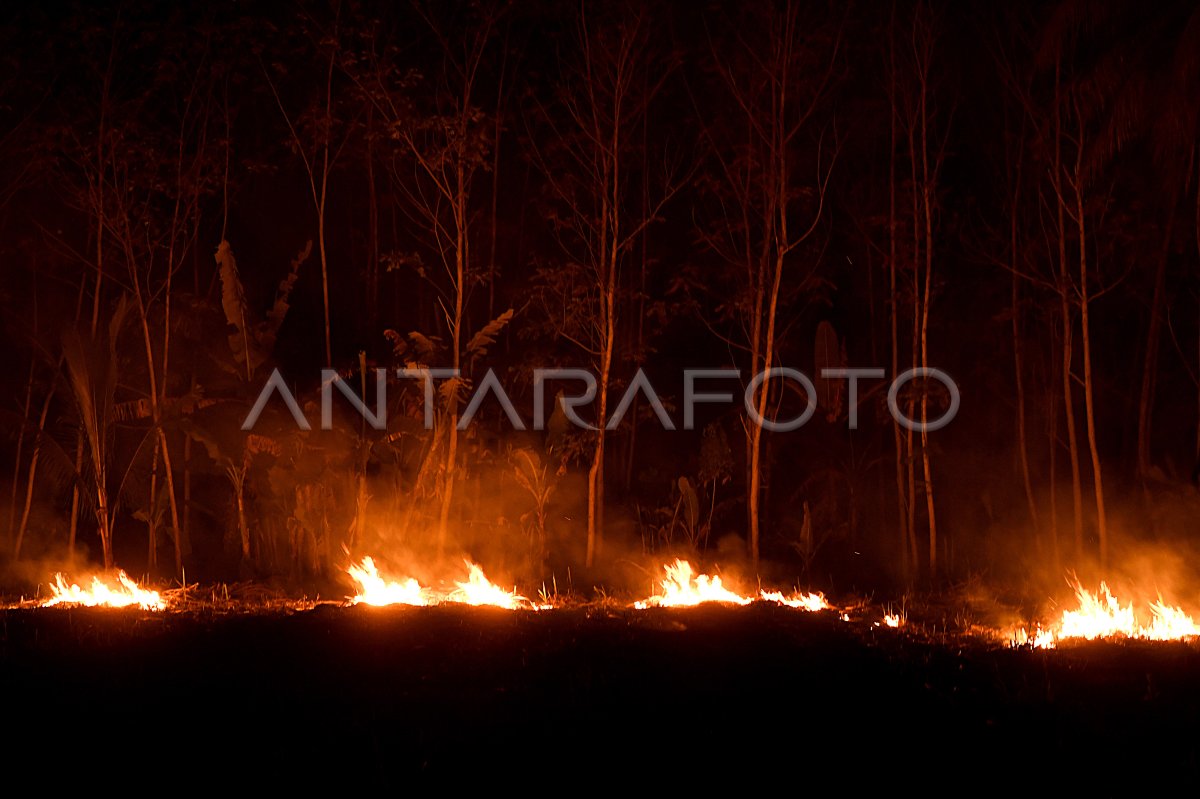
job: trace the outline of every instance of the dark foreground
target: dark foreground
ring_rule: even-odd
[[[0,610],[1,759],[7,770],[49,757],[78,779],[93,773],[116,785],[160,772],[184,781],[225,776],[296,780],[344,775],[349,784],[403,786],[415,774],[448,787],[510,773],[523,778],[510,786],[560,786],[563,773],[580,780],[678,773],[693,780],[728,771],[752,779],[777,774],[793,786],[832,769],[849,792],[863,779],[937,784],[965,772],[990,784],[1028,787],[1030,775],[1048,771],[1061,777],[1146,768],[1196,772],[1200,750],[1200,651],[1188,644],[1093,644],[1046,652],[930,642],[899,632],[771,606],[631,612],[574,609],[537,613],[468,608],[319,608],[306,612],[217,616],[72,609]]]

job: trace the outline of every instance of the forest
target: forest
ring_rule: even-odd
[[[362,554],[380,555],[419,577],[468,557],[525,584],[584,594],[674,555],[829,589],[890,591],[982,581],[1026,593],[1078,574],[1154,573],[1158,582],[1196,580],[1187,567],[1200,500],[1200,8],[1191,2],[662,2],[215,2],[193,5],[130,1],[8,5],[0,22],[0,223],[3,392],[0,399],[0,583],[17,592],[64,564],[123,569],[156,579],[328,587]],[[954,419],[939,430],[902,425],[888,407],[891,381],[912,369],[944,371],[962,396]],[[917,376],[893,394],[906,419],[934,420],[956,399],[940,381]],[[586,370],[596,391],[574,425],[557,399],[580,393],[576,383],[535,380],[535,369]],[[697,380],[695,392],[728,392],[731,402],[698,404],[685,426],[685,370],[737,370],[738,380]],[[274,374],[313,424],[302,430],[277,390],[247,430],[250,412]],[[489,374],[511,399],[527,429],[518,429],[492,395],[461,419]],[[389,375],[384,426],[357,412],[348,392],[373,411],[379,369]],[[458,370],[427,389],[395,370]],[[792,419],[815,406],[804,426],[776,432],[748,419]],[[882,369],[856,385],[825,370]],[[784,367],[812,378],[807,388],[783,377]],[[332,382],[331,424],[318,424]],[[545,429],[531,424],[542,391]]]

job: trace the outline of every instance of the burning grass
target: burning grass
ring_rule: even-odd
[[[1200,635],[1200,628],[1191,617],[1179,607],[1166,604],[1161,597],[1148,605],[1149,613],[1136,614],[1133,602],[1124,605],[1114,596],[1105,582],[1100,583],[1098,592],[1092,593],[1076,580],[1073,587],[1078,604],[1076,608],[1064,610],[1058,620],[1045,627],[1037,624],[1030,633],[1026,628],[1017,628],[1010,637],[1013,644],[1043,649],[1055,648],[1059,643],[1072,640],[1125,639],[1137,639],[1153,641],[1169,641],[1189,639]]]
[[[601,604],[610,615],[657,608],[685,608],[703,605],[770,606],[808,612],[835,611],[837,620],[870,629],[903,631],[904,635],[928,638],[937,636],[1045,650],[1076,641],[1135,640],[1154,642],[1200,639],[1200,625],[1183,608],[1159,598],[1141,605],[1119,599],[1104,581],[1094,593],[1072,578],[1075,604],[1060,610],[1057,617],[1006,628],[997,618],[991,625],[954,614],[930,615],[939,606],[935,597],[907,608],[917,614],[914,619],[886,604],[833,605],[823,594],[767,589],[747,590],[722,575],[703,573],[686,560],[680,558],[661,566],[657,593],[631,602],[602,592]],[[254,583],[205,589],[195,585],[155,589],[140,585],[122,571],[110,576],[96,575],[75,583],[59,572],[48,585],[50,596],[18,604],[29,607],[88,607],[195,613],[311,610],[320,604],[423,607],[453,605],[534,611],[596,607],[596,600],[578,595],[540,592],[535,599],[489,580],[481,566],[467,559],[460,574],[433,587],[411,576],[382,573],[376,560],[368,555],[345,569],[355,592],[342,601],[298,600]]]
[[[649,607],[687,607],[709,602],[743,605],[756,601],[770,602],[793,608],[809,611],[833,609],[823,594],[796,592],[787,597],[780,591],[760,590],[757,596],[743,595],[725,587],[721,577],[698,573],[688,560],[676,559],[673,563],[662,566],[665,577],[659,582],[662,592],[634,603],[635,609],[645,609]]]
[[[442,592],[423,586],[414,578],[404,577],[397,580],[387,579],[381,576],[373,558],[367,555],[359,564],[348,566],[347,573],[357,585],[356,594],[348,599],[351,604],[365,604],[377,606],[400,605],[425,606],[447,603],[453,603],[477,606],[492,606],[512,610],[522,609],[531,610],[548,609],[552,605],[535,603],[515,590],[507,590],[493,583],[488,579],[479,565],[464,559],[468,574],[464,580],[454,582],[455,588]]]
[[[105,607],[122,608],[135,606],[145,610],[162,611],[168,606],[157,591],[143,589],[122,570],[117,573],[115,581],[108,581],[99,576],[92,576],[90,588],[84,588],[74,583],[68,583],[63,574],[56,574],[53,582],[49,586],[53,596],[43,601],[41,606],[72,605],[90,607]]]

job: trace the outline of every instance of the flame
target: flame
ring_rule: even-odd
[[[832,608],[822,593],[816,593],[801,594],[798,592],[789,597],[785,597],[779,590],[770,592],[763,590],[759,592],[762,600],[781,604],[794,608],[798,608],[813,612]]]
[[[1044,629],[1039,625],[1035,625],[1032,635],[1023,627],[1017,629],[1010,633],[1010,643],[1014,646],[1028,646],[1038,649],[1052,649],[1056,647],[1056,639],[1053,631]]]
[[[695,574],[690,562],[677,558],[673,564],[663,566],[666,577],[660,583],[664,592],[635,603],[635,608],[642,609],[652,606],[666,607],[691,606],[706,602],[719,602],[743,605],[748,604],[752,601],[749,597],[742,596],[724,587],[720,577],[703,574]]]
[[[1063,612],[1057,635],[1058,638],[1082,638],[1090,640],[1121,635],[1134,638],[1137,630],[1132,604],[1122,607],[1109,590],[1105,582],[1100,582],[1100,594],[1093,594],[1076,583],[1075,589],[1080,605],[1078,610],[1068,610]]]
[[[1120,637],[1159,641],[1179,640],[1200,635],[1200,626],[1179,607],[1168,605],[1160,597],[1158,601],[1150,603],[1150,625],[1140,625],[1132,603],[1123,606],[1113,595],[1104,581],[1100,583],[1099,592],[1094,594],[1077,582],[1073,585],[1079,608],[1062,611],[1061,619],[1047,630],[1038,625],[1031,636],[1023,627],[1017,630],[1009,637],[1013,645],[1028,645],[1034,648],[1047,649],[1055,648],[1059,642],[1069,639],[1095,640]]]
[[[1160,597],[1158,602],[1151,603],[1150,608],[1153,616],[1151,626],[1143,631],[1143,637],[1153,640],[1175,640],[1200,635],[1200,627],[1181,608],[1165,605]]]
[[[445,603],[458,603],[479,606],[483,605],[496,606],[509,609],[543,609],[550,605],[538,605],[514,591],[508,591],[488,581],[481,567],[468,561],[464,561],[469,570],[466,581],[455,583],[456,588],[448,592],[441,592],[421,586],[417,579],[407,578],[397,581],[386,579],[381,576],[372,557],[363,557],[359,564],[349,566],[346,571],[359,587],[356,594],[348,599],[351,603],[381,606],[400,604],[418,606],[427,606]]]
[[[510,609],[528,608],[539,609],[530,600],[514,591],[507,591],[489,581],[484,574],[482,568],[468,561],[464,561],[470,573],[466,582],[456,582],[457,589],[451,592],[446,596],[447,601],[477,606],[487,605]]]
[[[372,557],[368,556],[363,558],[360,564],[348,566],[347,572],[358,585],[358,592],[349,600],[354,604],[362,603],[377,606],[400,604],[422,606],[430,604],[428,593],[415,579],[409,578],[401,582],[385,581],[380,575]]]
[[[156,591],[142,589],[122,570],[117,573],[118,585],[110,585],[97,576],[93,576],[90,592],[73,583],[68,585],[62,573],[55,574],[55,582],[49,586],[54,596],[41,604],[46,607],[62,604],[92,607],[127,607],[135,605],[145,610],[165,610],[166,604]]]
[[[885,614],[883,618],[883,625],[892,628],[899,628],[903,622],[902,616],[898,614]]]

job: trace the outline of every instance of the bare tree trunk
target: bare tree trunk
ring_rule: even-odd
[[[911,298],[912,314],[910,337],[910,363],[914,368],[920,364],[920,334],[922,294],[921,283],[923,238],[922,234],[918,163],[916,148],[916,121],[910,117],[907,132],[908,151],[910,166],[910,186],[913,250],[912,255]],[[916,455],[915,432],[910,426],[906,432],[909,527],[915,563],[919,561],[916,524],[917,488],[915,469]],[[906,414],[912,418],[918,404],[910,398]],[[932,550],[927,556],[927,562],[932,562],[936,557]]]
[[[1098,448],[1095,425],[1094,391],[1090,340],[1088,279],[1088,260],[1086,250],[1086,220],[1081,187],[1080,162],[1082,158],[1082,146],[1075,174],[1075,194],[1079,247],[1081,329],[1083,348],[1084,390],[1086,417],[1086,426],[1093,470],[1101,569],[1108,567],[1108,533],[1106,508],[1104,494],[1102,468]]]
[[[379,319],[379,268],[380,262],[378,197],[374,164],[375,159],[373,146],[374,138],[374,127],[373,123],[374,109],[373,105],[368,104],[365,157],[368,189],[368,244],[367,248],[368,266],[367,270],[368,286],[368,328],[374,335]]]
[[[330,142],[328,138],[332,127],[332,82],[336,50],[331,50],[326,78],[325,115],[324,140],[322,148],[322,164],[319,196],[315,198],[317,202],[318,226],[318,244],[321,266],[323,307],[324,311],[324,338],[326,366],[332,367],[330,307],[328,281],[328,263],[326,247],[326,207],[330,166]]]
[[[1197,254],[1200,255],[1200,166],[1197,170],[1198,180],[1198,186],[1196,196],[1194,226]],[[1200,470],[1200,380],[1198,378],[1197,391],[1197,427],[1195,447],[1195,457],[1196,465],[1193,472]],[[1198,346],[1197,376],[1200,378],[1200,346]],[[1198,345],[1200,345],[1200,326],[1198,326]],[[1200,157],[1194,159],[1195,163],[1200,164]]]
[[[20,523],[17,529],[13,549],[13,556],[15,560],[19,560],[30,513],[36,478],[47,416],[55,392],[52,384],[44,401],[39,417],[38,432],[34,442],[28,473],[24,506]]]
[[[891,356],[891,373],[893,377],[899,374],[899,295],[897,289],[897,262],[898,254],[896,196],[896,150],[898,142],[897,130],[895,42],[895,4],[889,24],[890,135],[889,166],[889,211],[888,221],[889,243],[889,289]],[[904,463],[905,459],[904,439],[899,422],[893,420],[892,427],[894,448],[897,510],[897,522],[900,534],[900,550],[905,578],[911,580],[917,564],[911,551]]]
[[[922,205],[924,228],[924,282],[921,302],[920,361],[922,368],[929,369],[928,344],[928,333],[932,288],[933,258],[932,209],[931,197],[935,175],[931,173],[929,161],[928,120],[928,72],[931,56],[929,49],[919,54],[918,68],[920,108],[921,181]],[[923,473],[929,537],[929,565],[931,578],[937,575],[938,568],[938,534],[927,426],[928,418],[928,387],[923,387],[921,398],[921,440]],[[932,41],[927,41],[926,48],[932,48]],[[932,36],[932,32],[927,31],[927,35]]]
[[[1019,466],[1031,524],[1037,549],[1041,552],[1043,544],[1029,462],[1023,359],[1023,347],[1021,339],[1019,280],[1017,268],[1017,227],[1014,207],[1014,216],[1011,229],[1011,257],[1013,261],[1011,306],[1012,310],[1012,335],[1016,394]]]
[[[10,544],[15,544],[17,499],[23,452],[32,401],[32,394],[36,361],[36,357],[31,356],[25,396],[22,405],[22,417],[14,456],[10,503],[9,519],[7,527],[7,533]]]
[[[147,545],[147,569],[152,572],[157,566],[157,522],[156,507],[159,460],[159,454],[162,443],[156,438],[152,456],[151,477],[147,515],[148,538]]]
[[[1163,309],[1165,298],[1166,269],[1175,222],[1177,202],[1173,201],[1163,233],[1163,238],[1157,258],[1153,292],[1148,323],[1138,410],[1136,470],[1139,478],[1145,479],[1151,467],[1150,444],[1154,401],[1158,368]]]
[[[1061,571],[1061,553],[1059,539],[1059,528],[1057,490],[1057,453],[1058,449],[1057,432],[1057,416],[1056,398],[1051,384],[1047,387],[1046,400],[1046,406],[1048,410],[1049,468],[1048,475],[1050,527],[1051,546],[1054,570],[1056,574]]]
[[[1060,88],[1061,84],[1061,66],[1056,63],[1055,80],[1055,114],[1053,181],[1056,199],[1059,270],[1058,268],[1058,290],[1063,328],[1062,349],[1062,368],[1064,419],[1067,429],[1069,453],[1072,476],[1073,522],[1075,557],[1080,558],[1083,552],[1083,518],[1081,478],[1073,396],[1072,368],[1073,358],[1073,323],[1071,318],[1070,295],[1072,283],[1067,267],[1065,205],[1066,200],[1062,190],[1062,132]]]
[[[617,163],[618,130],[612,132],[612,162],[609,173],[611,181],[611,194],[607,194],[604,203],[605,234],[612,237],[606,242],[604,254],[605,276],[602,288],[602,348],[598,386],[597,427],[595,449],[588,477],[589,494],[586,566],[591,569],[599,556],[603,547],[605,475],[605,445],[608,397],[615,340],[615,304],[618,252],[616,246],[620,228],[614,198],[619,196],[619,173]]]
[[[464,165],[460,164],[456,168],[455,203],[454,212],[456,237],[455,244],[455,303],[451,328],[452,350],[452,366],[456,369],[461,368],[461,334],[464,321],[464,305],[469,241],[467,227],[468,223],[467,188]],[[438,553],[439,559],[445,556],[450,512],[452,506],[457,466],[458,432],[458,392],[451,393],[447,409],[449,436],[445,466],[442,502],[439,516],[438,535]],[[464,114],[470,104],[464,102]],[[466,130],[461,132],[465,139]]]

